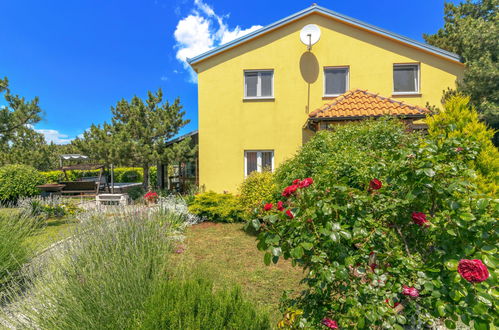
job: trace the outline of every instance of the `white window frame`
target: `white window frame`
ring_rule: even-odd
[[[350,90],[350,67],[348,66],[328,66],[323,68],[323,96],[326,97],[336,97],[341,95]],[[327,94],[326,91],[326,70],[328,70],[329,69],[347,69],[346,82],[346,89],[344,93],[336,94]]]
[[[412,95],[410,94],[416,95],[420,94],[420,88],[421,76],[420,63],[395,63],[394,65],[393,63],[392,76],[392,95]],[[415,81],[416,91],[395,91],[395,81],[394,76],[395,68],[398,67],[402,67],[405,66],[415,66],[417,69],[417,73],[415,76]]]
[[[248,100],[261,99],[274,99],[274,70],[272,69],[263,69],[259,70],[244,70],[243,75],[243,79],[244,99]],[[259,93],[261,95],[261,73],[263,72],[271,72],[272,74],[271,94],[270,96],[258,96]],[[257,96],[247,96],[246,81],[246,73],[256,73],[254,72],[258,73],[257,86]]]
[[[271,172],[273,172],[275,168],[274,162],[275,156],[274,150],[245,150],[244,153],[244,177],[248,177],[247,170],[247,163],[248,159],[247,158],[247,154],[250,152],[256,152],[257,154],[257,169],[256,171],[260,173],[262,172],[262,153],[265,152],[270,152],[272,153],[271,164]]]

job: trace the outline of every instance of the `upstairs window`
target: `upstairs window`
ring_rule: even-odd
[[[245,151],[245,177],[255,171],[259,172],[266,171],[273,171],[274,163],[274,152],[271,150],[267,150],[263,151]]]
[[[349,67],[329,67],[324,69],[325,84],[324,96],[337,96],[342,94],[346,92],[348,88],[349,82]]]
[[[414,93],[419,93],[419,64],[395,64],[393,70],[393,78],[394,90],[393,90],[395,94]]]
[[[273,98],[273,70],[253,70],[244,72],[245,84],[245,98]]]

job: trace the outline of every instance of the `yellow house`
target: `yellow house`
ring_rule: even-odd
[[[191,59],[189,63],[198,74],[199,126],[199,186],[207,190],[235,192],[247,174],[267,167],[273,169],[296,152],[299,147],[317,130],[337,120],[353,120],[389,113],[415,119],[423,117],[426,103],[439,106],[443,90],[455,87],[456,81],[462,76],[464,67],[457,55],[376,27],[318,6],[314,5],[270,25]],[[311,46],[303,43],[299,33],[309,24],[316,25],[306,37],[319,39]]]

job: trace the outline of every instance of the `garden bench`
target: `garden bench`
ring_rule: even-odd
[[[128,205],[128,194],[98,194],[100,195],[96,195],[96,202],[97,206],[113,204],[117,203],[119,205],[124,205],[122,206]]]

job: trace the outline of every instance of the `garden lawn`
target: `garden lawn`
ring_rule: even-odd
[[[53,244],[70,236],[74,233],[74,229],[77,224],[76,220],[69,218],[53,218],[45,221],[43,227],[39,229],[31,236],[26,240],[26,244],[30,247],[36,252],[40,252],[47,248]]]
[[[187,268],[192,267],[192,270],[201,269],[214,280],[216,286],[225,286],[236,283],[241,287],[245,296],[259,306],[270,311],[274,324],[280,319],[281,315],[278,308],[280,299],[284,290],[292,290],[297,293],[302,288],[299,283],[304,276],[299,267],[292,267],[291,263],[282,259],[275,265],[266,266],[263,261],[263,252],[257,250],[255,237],[244,232],[242,224],[202,223],[188,228],[186,241],[184,242],[185,250],[181,257]]]

